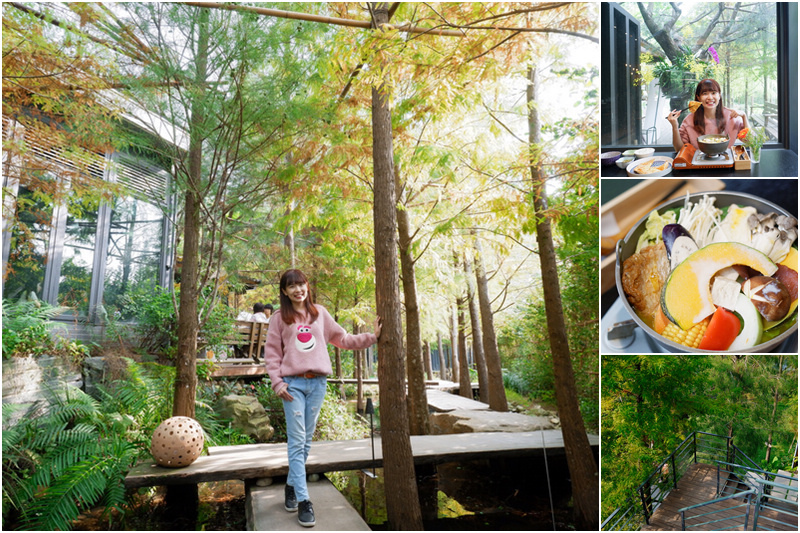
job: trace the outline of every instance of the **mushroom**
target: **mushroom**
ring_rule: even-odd
[[[780,262],[786,257],[792,244],[797,237],[797,220],[793,217],[781,215],[772,212],[767,214],[751,214],[748,218],[748,222],[751,232],[751,246],[765,254],[775,262]]]
[[[771,322],[779,320],[785,317],[790,308],[791,298],[788,290],[784,284],[775,278],[764,276],[754,276],[745,281],[742,287],[742,291],[752,302],[766,321]]]

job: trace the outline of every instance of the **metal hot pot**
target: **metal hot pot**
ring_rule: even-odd
[[[646,325],[631,306],[624,293],[622,283],[622,266],[624,261],[635,253],[639,236],[643,233],[648,213],[633,226],[624,239],[617,242],[615,276],[617,289],[621,300],[626,310],[639,327],[656,342],[670,352],[685,353],[726,353],[726,352],[695,349],[679,344],[665,338]],[[734,204],[741,206],[751,206],[756,208],[759,213],[773,212],[789,216],[794,216],[782,208],[764,199],[745,193],[717,191],[704,193],[694,193],[689,196],[690,200],[696,201],[705,194],[716,198],[715,205],[720,208]],[[798,325],[796,320],[792,327],[773,339],[755,346],[747,350],[748,353],[768,352],[777,348],[798,330]],[[665,202],[654,209],[660,212],[669,209],[683,206],[686,196]]]
[[[705,141],[707,139],[715,137],[720,137],[720,135],[712,134],[708,135],[703,135],[698,137],[698,146],[700,150],[708,156],[715,156],[721,154],[727,150],[729,141],[728,137],[726,136],[724,141],[714,143]]]

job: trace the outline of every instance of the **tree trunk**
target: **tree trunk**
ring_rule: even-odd
[[[177,335],[178,341],[172,415],[194,418],[197,381],[196,366],[199,320],[197,303],[200,261],[200,240],[201,230],[200,211],[202,200],[199,191],[202,180],[203,130],[205,119],[203,106],[195,100],[192,105],[189,127],[189,144],[187,185],[184,206],[184,236]],[[170,514],[186,521],[186,529],[193,529],[193,523],[196,519],[199,502],[197,484],[168,486],[166,501]],[[195,79],[198,90],[204,85],[207,77],[209,41],[209,10],[200,10],[199,15]]]
[[[557,403],[568,466],[571,478],[577,530],[599,530],[598,512],[599,482],[597,467],[579,408],[578,396],[572,368],[561,299],[557,267],[550,222],[546,215],[547,203],[544,178],[540,173],[538,162],[532,160],[530,167],[533,186],[534,213],[537,217],[536,232],[539,252],[547,325],[552,355]],[[539,141],[539,124],[536,106],[536,71],[532,67],[528,72],[530,82],[527,89],[527,100],[529,108],[529,141],[532,149]]]
[[[444,380],[448,378],[446,356],[445,356],[442,336],[440,332],[437,332],[437,343],[438,353],[440,364],[440,374],[439,379]]]
[[[397,207],[396,211],[399,240],[400,258],[406,314],[406,367],[407,371],[410,429],[412,435],[426,435],[430,433],[427,398],[425,386],[425,368],[423,360],[419,309],[417,293],[414,262],[411,247],[412,241],[407,209]],[[395,183],[397,191],[403,190],[397,175]]]
[[[427,341],[425,341],[423,349],[424,361],[427,375],[427,379],[433,380],[433,371],[431,353],[430,343]]]
[[[382,444],[385,484],[392,489],[385,492],[388,521],[392,529],[407,530],[419,530],[423,527],[417,489],[409,431],[409,421],[405,398],[406,394],[399,287],[395,186],[393,162],[392,127],[387,91],[390,83],[372,88],[372,115],[374,182],[374,227],[377,313],[382,319],[384,325],[377,345],[381,360],[378,370]],[[373,3],[374,26],[379,28],[388,22],[387,3]],[[379,66],[383,72],[388,72],[387,64]]]
[[[335,372],[335,376],[340,379],[343,378],[342,372],[342,368],[341,349],[335,346],[334,345]],[[336,310],[334,315],[334,319],[338,324],[338,310]]]
[[[197,379],[196,371],[197,343],[199,320],[197,307],[200,258],[199,254],[201,229],[200,214],[202,199],[199,192],[202,180],[203,130],[205,119],[203,107],[196,98],[192,105],[189,126],[190,139],[188,161],[187,191],[185,195],[184,216],[184,243],[181,271],[181,284],[178,320],[178,351],[176,357],[176,377],[173,402],[173,416],[195,417],[195,406]],[[209,40],[209,10],[199,10],[197,49],[195,60],[195,83],[198,90],[204,86],[207,77]]]
[[[451,346],[451,377],[452,381],[457,382],[460,378],[460,363],[458,355],[459,340],[458,331],[459,331],[458,324],[458,305],[456,302],[456,306],[452,308],[450,320],[451,324],[450,332]]]
[[[480,316],[476,299],[472,280],[473,276],[471,263],[465,256],[464,261],[465,274],[468,292],[467,301],[469,309],[472,331],[472,344],[475,363],[478,374],[480,402],[489,403],[489,397],[488,374],[483,346],[483,339],[480,321]]]
[[[475,262],[477,289],[480,312],[483,341],[483,346],[488,378],[488,402],[491,409],[497,411],[504,412],[508,411],[508,405],[504,387],[501,362],[497,343],[487,279],[484,265],[482,247],[480,241],[476,236],[475,243]]]
[[[194,191],[188,190],[185,195],[184,219],[184,243],[181,274],[178,326],[178,351],[176,357],[176,376],[175,380],[172,416],[194,417],[197,380],[196,368],[198,325],[197,299],[198,289],[200,222],[200,201]],[[191,153],[190,172],[193,168],[194,153]]]
[[[466,320],[464,310],[465,302],[464,298],[457,298],[458,327],[458,357],[460,370],[459,375],[459,394],[464,397],[472,399],[473,398],[469,368],[469,364],[467,356],[466,333]]]
[[[778,370],[778,375],[775,381],[775,389],[772,414],[770,420],[766,454],[765,460],[765,464],[769,464],[771,457],[771,452],[774,430],[776,423],[776,416],[779,399],[779,392],[783,361],[783,355],[781,355],[779,359]]]

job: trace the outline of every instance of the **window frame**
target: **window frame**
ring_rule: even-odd
[[[784,118],[778,123],[778,138],[777,142],[765,144],[762,150],[786,149],[798,153],[798,96],[796,79],[798,79],[798,57],[797,34],[791,30],[797,28],[798,4],[793,2],[777,2],[776,10],[777,37],[776,41],[777,53],[777,83],[778,95],[777,102],[779,115]],[[621,151],[642,148],[641,144],[602,144],[603,135],[611,135],[611,131],[602,126],[600,151]],[[608,113],[603,108],[603,94],[601,88],[601,115],[605,118]],[[613,63],[614,57],[602,57],[601,64]],[[602,124],[612,124],[609,116],[609,121],[603,120]],[[665,145],[652,145],[656,147],[673,147]],[[613,31],[613,21],[609,28]]]
[[[103,300],[105,285],[105,275],[112,210],[112,203],[102,200],[98,206],[97,221],[89,296],[89,305],[86,320],[88,325],[103,325],[103,320],[97,311]],[[60,279],[64,257],[64,249],[68,214],[66,204],[62,203],[54,205],[49,234],[45,270],[40,298],[52,305],[58,305]],[[170,283],[173,225],[167,213],[163,213],[161,225],[162,229],[158,279],[157,283],[164,288]],[[116,182],[119,165],[115,164],[122,152],[108,152],[104,154],[103,181]],[[14,211],[17,207],[15,199],[19,192],[20,184],[18,177],[3,174],[3,186],[9,194],[5,195],[4,204],[7,200]],[[3,216],[3,253],[2,264],[4,278],[10,257],[10,249],[11,223]],[[166,198],[165,203],[168,209],[174,205],[171,174],[164,170]],[[73,313],[54,316],[52,320],[73,322],[76,318]],[[125,158],[146,162],[148,167],[156,167],[153,163],[140,156],[124,153]],[[15,156],[4,151],[3,155],[4,161]],[[56,179],[67,179],[54,172]]]

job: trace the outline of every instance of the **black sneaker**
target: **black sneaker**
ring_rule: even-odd
[[[286,511],[291,512],[296,512],[298,509],[298,503],[296,497],[295,491],[293,486],[287,485],[285,487],[285,507]]]
[[[315,517],[312,504],[309,500],[299,502],[299,507],[298,520],[300,524],[305,527],[313,527],[315,524]]]

